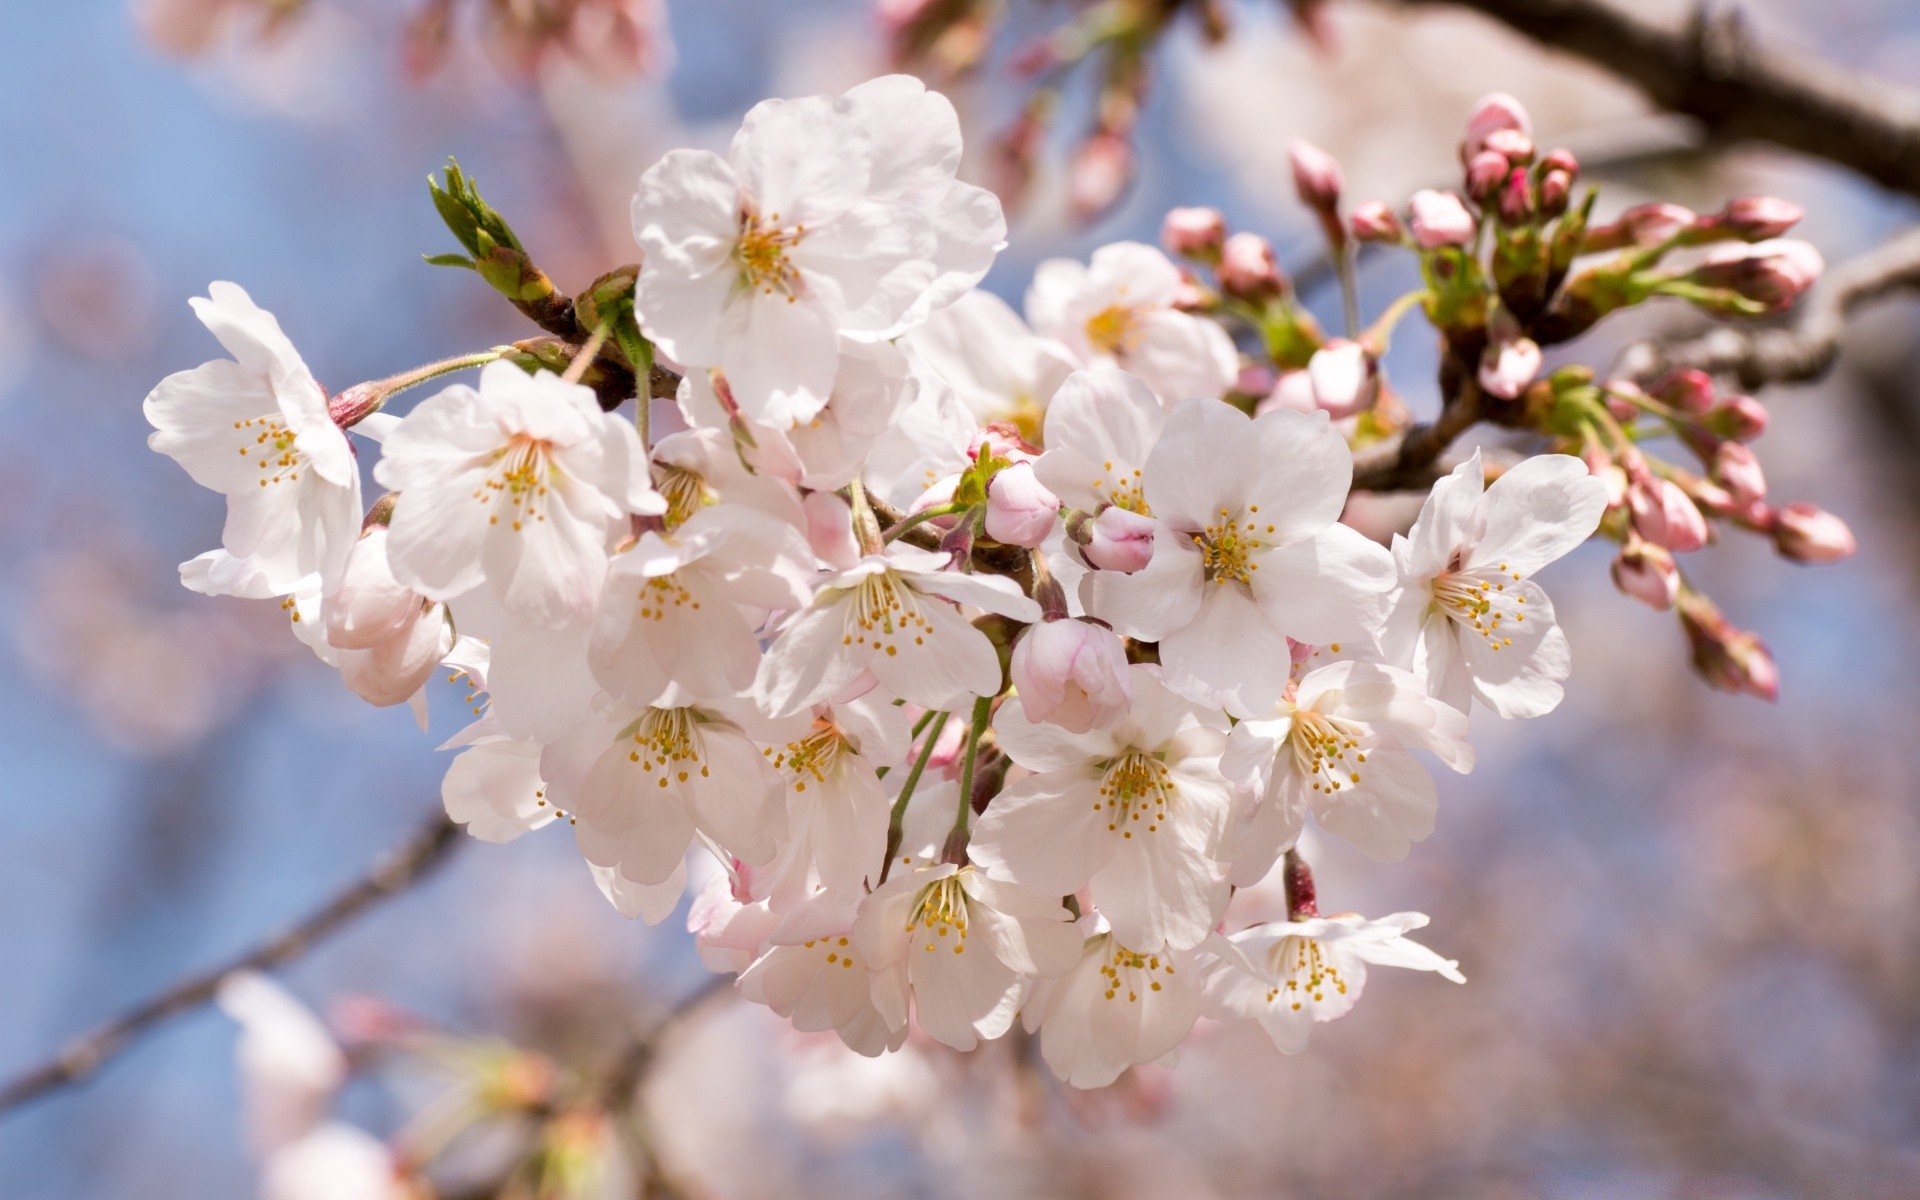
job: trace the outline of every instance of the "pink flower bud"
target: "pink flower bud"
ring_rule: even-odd
[[[348,551],[337,586],[324,603],[327,641],[340,649],[365,649],[377,646],[398,634],[420,613],[422,597],[397,581],[391,570],[386,550],[387,527],[377,525],[367,528]]]
[[[1779,239],[1749,244],[1727,244],[1708,249],[1701,263],[1684,278],[1699,287],[1723,289],[1756,306],[1765,314],[1777,313],[1792,305],[1819,277],[1825,265],[1818,251],[1806,242],[1792,239]]]
[[[1288,146],[1296,192],[1304,204],[1318,211],[1329,211],[1337,207],[1344,182],[1340,165],[1331,155],[1307,142],[1295,139]]]
[[[1697,550],[1705,545],[1708,533],[1705,519],[1695,502],[1673,481],[1646,475],[1629,483],[1627,503],[1634,528],[1643,538],[1672,551],[1685,553]]]
[[[1653,394],[1661,401],[1689,414],[1703,414],[1714,405],[1715,387],[1712,377],[1699,370],[1686,369],[1675,372],[1664,378],[1655,386]]]
[[[1714,219],[1714,223],[1727,233],[1744,241],[1757,242],[1781,237],[1802,219],[1805,211],[1799,206],[1779,198],[1766,196],[1740,198],[1730,201]]]
[[[1014,644],[1008,671],[1026,717],[1032,721],[1053,723],[1072,733],[1085,733],[1097,726],[1107,726],[1122,718],[1130,710],[1131,694],[1128,663],[1122,639],[1111,629],[1082,619],[1045,620],[1029,627]]]
[[[1225,218],[1218,209],[1203,207],[1179,207],[1169,211],[1164,219],[1161,234],[1162,244],[1171,255],[1210,263],[1218,261],[1226,236]]]
[[[1720,405],[1708,417],[1709,424],[1722,435],[1743,442],[1752,442],[1767,430],[1770,419],[1767,409],[1758,400],[1748,396],[1731,396],[1722,398]]]
[[[1613,222],[1596,226],[1589,231],[1582,249],[1588,253],[1629,248],[1642,248],[1664,243],[1694,225],[1698,218],[1692,211],[1677,205],[1661,203],[1638,205],[1623,212]]]
[[[1465,177],[1465,190],[1470,197],[1483,205],[1491,202],[1503,187],[1511,170],[1511,165],[1505,157],[1491,151],[1484,151],[1474,156],[1467,166]]]
[[[1069,207],[1076,217],[1087,219],[1104,212],[1114,204],[1132,180],[1134,169],[1134,153],[1130,141],[1114,132],[1097,132],[1082,143],[1074,155],[1069,168],[1068,193]]]
[[[1508,400],[1516,398],[1537,375],[1542,364],[1542,350],[1531,338],[1519,337],[1512,340],[1489,345],[1483,353],[1478,375],[1482,388],[1491,395]]]
[[[1262,236],[1249,232],[1241,232],[1228,237],[1223,246],[1218,271],[1219,284],[1225,293],[1236,298],[1257,303],[1277,297],[1286,289],[1287,282],[1279,270],[1271,244]]]
[[[992,476],[987,491],[985,528],[988,535],[1000,543],[1031,548],[1039,546],[1053,531],[1058,521],[1060,500],[1039,482],[1031,464],[1023,462],[1001,469]]]
[[[1371,406],[1378,394],[1378,364],[1360,343],[1344,338],[1328,340],[1311,358],[1306,370],[1311,385],[1315,406],[1326,411],[1336,420],[1351,416]]]
[[[1671,608],[1678,594],[1680,581],[1678,569],[1672,556],[1666,549],[1640,538],[1631,536],[1612,564],[1611,571],[1613,581],[1619,590],[1656,610],[1662,611]]]
[[[1539,210],[1542,216],[1555,219],[1565,213],[1569,208],[1574,179],[1573,175],[1565,171],[1551,170],[1542,175],[1539,192]]]
[[[1488,134],[1483,144],[1484,151],[1500,154],[1514,165],[1523,165],[1530,162],[1534,156],[1535,148],[1530,136],[1518,130],[1497,130]]]
[[[1475,228],[1474,218],[1458,196],[1453,193],[1424,189],[1415,193],[1410,202],[1410,223],[1415,241],[1423,250],[1433,250],[1446,246],[1463,246],[1471,242]]]
[[[1711,478],[1725,488],[1737,505],[1750,505],[1765,498],[1766,485],[1762,469],[1756,456],[1745,444],[1735,441],[1724,441],[1715,449],[1711,465]]]
[[[1404,236],[1400,221],[1388,205],[1380,201],[1369,201],[1360,205],[1353,213],[1350,222],[1354,238],[1360,242],[1386,243],[1397,242]]]
[[[1305,413],[1312,413],[1318,409],[1314,386],[1309,372],[1305,368],[1281,372],[1267,396],[1256,409],[1256,416],[1278,409],[1283,409]]]
[[[1579,174],[1580,167],[1576,156],[1569,149],[1557,148],[1544,156],[1540,163],[1546,172],[1563,172],[1571,178]]]
[[[1116,506],[1110,506],[1099,513],[1087,527],[1089,539],[1082,548],[1083,557],[1093,568],[1130,574],[1144,568],[1153,557],[1155,524],[1153,519]]]
[[[1534,202],[1531,184],[1528,174],[1524,168],[1514,168],[1510,173],[1498,197],[1498,213],[1502,223],[1509,226],[1528,224],[1534,217]]]
[[[1806,502],[1793,502],[1777,511],[1772,532],[1778,552],[1789,559],[1807,563],[1826,563],[1850,557],[1857,548],[1856,540],[1845,522],[1836,516]]]
[[[1691,594],[1681,601],[1679,611],[1682,625],[1690,643],[1694,667],[1713,686],[1724,691],[1749,694],[1771,701],[1777,699],[1779,687],[1778,670],[1766,646],[1756,635],[1733,627],[1703,595]]]
[[[1529,116],[1519,101],[1510,95],[1503,93],[1493,93],[1484,97],[1475,104],[1468,117],[1465,144],[1466,154],[1469,158],[1483,149],[1489,136],[1500,131],[1516,131],[1530,137],[1532,128]]]

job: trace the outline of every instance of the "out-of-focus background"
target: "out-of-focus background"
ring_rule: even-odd
[[[975,1086],[1012,1052],[990,1047],[973,1061],[922,1048],[870,1065],[744,1005],[718,1004],[681,1040],[654,1080],[659,1142],[702,1196],[1846,1197],[1920,1195],[1920,383],[1920,307],[1900,301],[1860,319],[1830,380],[1766,394],[1776,424],[1759,445],[1776,499],[1807,498],[1852,521],[1860,554],[1829,569],[1799,569],[1738,538],[1696,557],[1695,571],[1733,619],[1765,634],[1784,677],[1778,705],[1712,693],[1691,676],[1674,622],[1613,592],[1600,549],[1578,552],[1545,577],[1576,652],[1566,704],[1525,725],[1477,716],[1478,770],[1443,780],[1439,831],[1402,865],[1376,866],[1328,840],[1313,851],[1326,908],[1432,913],[1426,941],[1463,964],[1469,986],[1378,972],[1358,1010],[1285,1059],[1255,1030],[1201,1029],[1176,1066],[1139,1069],[1111,1093],[1080,1096],[1045,1083]],[[524,74],[469,37],[426,78],[408,77],[392,0],[317,0],[270,38],[226,34],[192,57],[166,50],[168,7],[102,2],[10,6],[0,114],[0,875],[0,1077],[184,971],[213,963],[316,904],[435,810],[444,758],[432,748],[465,717],[458,687],[435,691],[430,737],[401,710],[370,710],[288,635],[278,608],[186,593],[174,565],[218,543],[222,503],[146,447],[140,400],[159,377],[218,355],[184,302],[214,279],[236,280],[275,313],[329,389],[531,333],[473,275],[423,266],[419,254],[453,248],[426,199],[425,176],[454,153],[565,289],[633,257],[625,206],[639,172],[668,147],[720,144],[758,98],[834,91],[887,69],[880,27],[864,0],[670,0],[650,71],[614,79],[560,57]],[[1285,140],[1304,135],[1343,158],[1353,200],[1447,184],[1461,121],[1478,94],[1505,89],[1530,106],[1544,142],[1574,146],[1603,185],[1603,213],[1654,197],[1709,209],[1729,195],[1771,191],[1807,206],[1806,236],[1839,262],[1915,219],[1915,208],[1828,166],[1758,149],[1697,155],[1622,84],[1451,9],[1405,17],[1358,3],[1329,6],[1330,47],[1317,49],[1273,7],[1246,3],[1225,46],[1180,27],[1158,55],[1133,189],[1113,213],[1084,228],[1066,217],[1063,145],[1050,148],[989,287],[1017,302],[1036,261],[1126,237],[1151,241],[1168,206],[1206,203],[1272,238],[1293,267],[1315,257],[1312,227],[1292,199]],[[562,828],[506,846],[464,845],[446,870],[305,958],[282,978],[317,1009],[372,994],[455,1031],[503,1037],[592,1063],[639,1010],[688,992],[703,979],[678,915],[655,930],[621,920],[596,891]],[[19,1200],[249,1196],[257,1184],[242,1133],[229,1020],[210,1009],[163,1028],[93,1080],[0,1121],[0,1198]],[[1920,72],[1920,11],[1903,0],[1755,0],[1746,6],[1766,35],[1911,84]],[[1021,95],[998,59],[951,92],[978,147],[1007,125]],[[409,1083],[352,1087],[344,1111],[377,1130],[410,1109]],[[1414,405],[1432,405],[1430,347],[1403,333],[1388,370]],[[1369,265],[1361,281],[1372,308],[1405,288],[1404,267]],[[1064,5],[1016,3],[1015,31],[1058,24]],[[1580,344],[1598,364],[1644,322]]]

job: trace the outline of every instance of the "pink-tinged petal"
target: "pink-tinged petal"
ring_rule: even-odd
[[[1526,576],[1566,554],[1593,534],[1606,507],[1607,491],[1601,480],[1589,474],[1585,462],[1571,455],[1555,454],[1530,457],[1508,470],[1487,489],[1479,505],[1484,529],[1464,566],[1500,569]]]
[[[1463,711],[1471,704],[1474,695],[1471,675],[1464,651],[1464,638],[1478,636],[1469,632],[1464,633],[1447,617],[1435,614],[1423,619],[1412,669],[1414,674],[1423,679],[1431,695],[1450,706]]]
[[[963,888],[971,900],[969,910],[982,925],[982,934],[996,957],[1024,975],[1055,976],[1065,973],[1076,962],[1082,941],[1072,917],[1058,897],[1048,892],[991,877],[975,869],[961,875]]]
[[[539,771],[542,748],[536,743],[499,740],[472,746],[455,757],[449,765],[440,790],[448,818],[464,826],[470,835],[485,842],[505,843],[551,822],[555,816],[554,806],[543,802],[545,786]]]
[[[1429,579],[1447,569],[1456,550],[1470,544],[1480,536],[1477,520],[1484,487],[1484,476],[1479,453],[1477,449],[1472,456],[1435,484],[1407,538],[1406,559],[1402,572],[1406,582]]]
[[[726,345],[720,362],[735,400],[745,416],[781,430],[816,416],[829,400],[839,361],[836,331],[819,304],[777,293],[745,292],[730,303],[726,317]]]
[[[1284,543],[1311,537],[1335,523],[1345,506],[1352,474],[1352,454],[1344,438],[1334,430],[1324,413],[1309,414],[1276,409],[1257,418],[1252,426],[1264,472],[1251,489],[1249,503],[1259,507],[1240,518],[1256,526],[1262,539]]]
[[[624,738],[603,751],[577,791],[569,797],[556,785],[550,792],[574,816],[576,841],[583,855],[594,865],[617,869],[625,879],[650,886],[666,882],[681,865],[695,834],[695,825],[679,787],[659,787],[655,773],[645,771],[628,757],[635,752],[634,743]]]
[[[866,669],[874,652],[867,644],[850,642],[853,598],[840,594],[799,613],[775,639],[762,660],[753,690],[775,716],[797,713],[840,692]]]
[[[1390,862],[1406,858],[1411,842],[1425,839],[1434,829],[1437,802],[1435,786],[1428,772],[1410,752],[1379,741],[1365,747],[1366,761],[1354,767],[1359,782],[1343,785],[1340,791],[1315,793],[1312,804],[1316,820],[1327,831],[1346,839],[1375,861]]]
[[[1499,649],[1473,631],[1462,629],[1458,635],[1474,697],[1501,716],[1513,718],[1539,717],[1557,707],[1563,694],[1562,684],[1571,672],[1571,652],[1565,633],[1557,626],[1551,603],[1545,592],[1530,580],[1512,583],[1508,593],[1525,598],[1524,622],[1502,622]]]
[[[264,378],[229,360],[216,360],[166,377],[148,394],[143,405],[146,418],[157,429],[148,439],[149,448],[173,458],[199,485],[228,495],[259,488],[260,478],[273,474],[271,467],[277,456],[271,445],[259,442],[265,421],[279,417],[276,401]]]
[[[565,736],[587,713],[596,690],[584,655],[588,631],[585,626],[557,629],[528,622],[514,622],[492,637],[488,682],[493,714],[507,734],[528,740],[546,742]]]
[[[1090,512],[1109,502],[1133,501],[1138,497],[1145,464],[1165,422],[1164,410],[1151,390],[1138,378],[1114,367],[1098,366],[1073,374],[1060,384],[1046,410],[1045,424],[1046,450],[1034,468],[1042,483],[1070,505]]]
[[[905,957],[910,944],[906,928],[921,889],[940,878],[953,874],[957,868],[948,865],[928,871],[896,870],[887,883],[879,887],[861,902],[853,927],[853,939],[863,958],[878,971],[898,962]],[[876,988],[876,1003],[881,1000],[880,989]],[[899,1016],[904,1021],[906,1012],[902,1006]]]
[[[1167,406],[1196,398],[1215,402],[1234,385],[1239,373],[1239,357],[1228,334],[1214,321],[1169,309],[1142,313],[1136,320],[1137,341],[1120,356],[1120,363],[1147,383]]]
[[[1253,593],[1262,610],[1283,633],[1297,641],[1318,645],[1351,640],[1371,641],[1373,628],[1377,626],[1396,573],[1390,553],[1346,525],[1334,524],[1307,540],[1276,548],[1258,556],[1259,570],[1254,574]]]
[[[699,827],[735,858],[756,867],[773,861],[777,839],[785,837],[786,825],[782,783],[758,747],[741,734],[719,725],[706,725],[701,733],[703,759],[697,767],[690,763],[683,764],[683,782]]]
[[[1004,576],[967,574],[955,570],[909,574],[904,580],[912,588],[1020,621],[1033,622],[1041,618],[1039,605],[1024,594],[1013,580]]]
[[[1148,821],[1144,818],[1119,845],[1111,861],[1094,876],[1091,885],[1095,905],[1111,924],[1116,937],[1130,947],[1187,949],[1199,944],[1213,930],[1225,908],[1229,892],[1223,869],[1177,835],[1177,826],[1170,820],[1151,832],[1146,832]]]
[[[993,695],[999,690],[1002,674],[998,655],[987,636],[972,626],[956,608],[941,599],[920,599],[917,608],[926,625],[923,631],[904,629],[888,639],[886,647],[873,655],[868,665],[882,686],[892,695],[929,709],[948,709],[971,697]]]
[[[1242,585],[1226,582],[1206,585],[1207,591],[1192,622],[1160,639],[1160,656],[1166,682],[1171,689],[1197,701],[1247,714],[1269,712],[1284,693],[1291,668],[1291,653],[1286,637]]]
[[[587,863],[595,884],[620,915],[629,920],[641,919],[650,926],[659,924],[676,910],[686,888],[686,867],[684,857],[679,867],[664,883],[649,885],[633,882],[614,869]]]
[[[981,945],[971,953],[948,953],[936,946],[933,952],[912,954],[907,965],[912,976],[916,1019],[924,1033],[957,1050],[969,1051],[981,1041],[997,1038],[1011,1028],[1025,987],[1022,978]]]
[[[1096,729],[1083,733],[1072,733],[1055,724],[1032,721],[1026,714],[1023,702],[1003,703],[994,716],[993,726],[1000,748],[1020,766],[1034,772],[1048,772],[1080,767],[1093,760],[1112,756],[1120,750],[1109,731]]]
[[[1260,459],[1261,443],[1246,415],[1216,400],[1192,399],[1178,405],[1169,414],[1159,440],[1147,462],[1144,476],[1146,500],[1157,519],[1185,532],[1198,531],[1221,520],[1222,511],[1237,516],[1255,496],[1265,467]]]
[[[1123,634],[1144,640],[1158,640],[1190,623],[1199,609],[1205,585],[1202,556],[1191,540],[1162,523],[1155,529],[1153,558],[1138,572],[1090,571],[1081,582],[1081,599],[1089,614],[1106,621]]]
[[[1110,818],[1101,807],[1100,777],[1083,766],[1030,777],[1003,789],[975,822],[968,855],[983,868],[1012,881],[1057,896],[1079,891],[1114,854],[1118,835],[1109,829]]]

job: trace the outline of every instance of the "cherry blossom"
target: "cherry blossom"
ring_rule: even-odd
[[[1195,397],[1217,398],[1233,385],[1240,366],[1232,342],[1220,326],[1174,308],[1182,284],[1179,269],[1158,250],[1143,244],[1123,241],[1095,250],[1089,265],[1057,258],[1039,264],[1026,300],[1027,314],[1036,332],[1065,346],[1084,365],[1114,364],[1139,376],[1168,406]]]
[[[1386,661],[1407,665],[1425,680],[1433,695],[1463,712],[1474,699],[1506,717],[1536,717],[1557,707],[1571,664],[1570,650],[1545,592],[1528,577],[1591,536],[1606,504],[1606,488],[1577,457],[1549,454],[1524,460],[1486,487],[1478,453],[1433,487],[1408,537],[1396,537],[1393,554],[1400,580],[1389,602],[1381,644]]]
[[[958,120],[949,102],[908,76],[889,76],[862,85],[839,97],[765,101],[748,113],[725,158],[705,151],[673,150],[643,176],[632,210],[634,232],[645,253],[635,301],[647,334],[677,363],[723,370],[745,415],[780,429],[813,418],[828,401],[837,365],[839,336],[877,342],[893,338],[966,292],[984,273],[1004,238],[1004,219],[992,193],[955,181],[961,146]]]
[[[1314,1024],[1337,1019],[1351,1010],[1364,988],[1369,964],[1432,971],[1454,982],[1465,983],[1454,962],[1403,936],[1429,923],[1420,913],[1397,913],[1374,921],[1350,914],[1267,923],[1233,934],[1220,949],[1217,961],[1206,982],[1206,1010],[1214,1018],[1256,1021],[1284,1054],[1304,1051]]]
[[[1038,1033],[1042,1057],[1057,1076],[1077,1088],[1107,1087],[1128,1067],[1169,1056],[1189,1034],[1202,1010],[1206,958],[1195,951],[1164,950],[1145,954],[1129,949],[1107,931],[1087,938],[1078,964],[1062,978],[1041,983],[1023,1013],[1027,1029]]]
[[[272,592],[285,595],[306,575],[337,573],[357,533],[361,519],[360,476],[351,445],[329,414],[326,396],[275,319],[235,283],[217,282],[209,286],[209,297],[191,301],[196,314],[233,357],[167,376],[146,398],[142,409],[155,430],[148,445],[178,462],[199,484],[228,497],[228,512],[222,542],[231,556],[251,560]]]
[[[1012,648],[1009,671],[1024,714],[1029,720],[1051,722],[1072,733],[1087,733],[1096,726],[1110,726],[1125,716],[1131,702],[1130,673],[1123,642],[1111,629],[1081,619],[1044,620],[1029,627]]]
[[[1075,361],[1062,345],[1035,334],[1006,302],[988,292],[975,289],[904,336],[903,344],[934,374],[940,378],[981,422],[1004,422],[1016,426],[1029,441],[1037,441],[1042,421],[1059,386],[1075,368]]]
[[[1077,733],[1031,720],[1018,704],[1003,705],[993,724],[1005,754],[1034,774],[1008,786],[977,821],[969,853],[975,861],[1013,881],[1056,895],[1090,888],[1094,903],[1126,946],[1147,951],[1196,946],[1216,924],[1226,900],[1227,837],[1235,794],[1217,768],[1226,739],[1226,718],[1170,692],[1150,666],[1130,667],[1132,708],[1112,726]]]
[[[739,976],[738,987],[743,996],[790,1019],[799,1032],[835,1031],[848,1048],[869,1057],[901,1049],[909,1031],[905,1016],[907,1002],[899,972],[874,972],[853,938],[851,910],[839,900],[821,900],[785,923],[778,939]],[[876,999],[876,989],[888,992],[884,999]]]

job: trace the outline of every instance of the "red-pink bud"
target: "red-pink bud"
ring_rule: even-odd
[[[1680,621],[1691,645],[1694,668],[1713,686],[1724,691],[1749,694],[1771,701],[1777,699],[1779,687],[1778,670],[1767,647],[1755,634],[1733,627],[1706,598],[1695,593],[1683,597],[1679,606]]]
[[[1757,242],[1781,237],[1796,225],[1805,214],[1801,207],[1783,199],[1769,196],[1756,196],[1733,199],[1711,220],[1720,228],[1744,241]]]
[[[1303,140],[1296,139],[1290,142],[1289,149],[1292,171],[1297,193],[1304,204],[1317,211],[1331,211],[1337,207],[1344,183],[1342,171],[1337,161],[1326,152]]]
[[[1776,511],[1772,533],[1778,552],[1789,559],[1807,563],[1822,563],[1836,561],[1851,556],[1858,546],[1850,529],[1842,519],[1809,503],[1793,502]]]
[[[1341,337],[1330,340],[1313,354],[1306,369],[1312,389],[1315,405],[1336,420],[1351,416],[1371,406],[1378,394],[1378,364],[1359,343]]]
[[[1497,196],[1505,184],[1512,168],[1506,157],[1491,151],[1482,151],[1471,159],[1466,168],[1465,181],[1466,194],[1482,205],[1490,204]]]
[[[1486,151],[1500,154],[1514,165],[1525,165],[1534,158],[1535,148],[1530,136],[1518,130],[1498,130],[1488,134],[1482,146]]]
[[[1578,175],[1580,168],[1576,156],[1570,151],[1564,148],[1557,148],[1544,156],[1540,163],[1544,172],[1562,172],[1571,177]]]
[[[1279,270],[1271,244],[1262,236],[1249,232],[1240,232],[1228,237],[1223,245],[1217,274],[1223,293],[1253,303],[1260,303],[1277,297],[1285,291],[1288,283]]]
[[[987,535],[1002,543],[1030,548],[1039,546],[1051,535],[1058,521],[1060,500],[1039,482],[1030,463],[1015,463],[996,472],[989,482],[984,523]]]
[[[1483,353],[1478,373],[1479,382],[1486,392],[1497,397],[1510,400],[1516,398],[1539,373],[1543,357],[1541,349],[1531,338],[1518,337],[1508,341],[1489,344]]]
[[[1125,715],[1131,704],[1130,673],[1123,641],[1112,629],[1082,620],[1063,619],[1042,621],[1029,627],[1014,644],[1008,669],[1026,719],[1055,724],[1071,733],[1085,733],[1097,726],[1108,726]]]
[[[1255,415],[1262,415],[1266,412],[1281,409],[1309,413],[1316,411],[1318,406],[1311,376],[1305,368],[1281,372],[1267,396],[1259,403]]]
[[[1400,221],[1388,205],[1380,201],[1369,201],[1360,205],[1353,213],[1350,222],[1355,239],[1364,243],[1397,243],[1404,235]]]
[[[1103,131],[1091,135],[1076,151],[1069,169],[1068,195],[1070,210],[1081,219],[1090,218],[1105,211],[1115,203],[1131,181],[1134,169],[1134,151],[1128,139],[1116,133]]]
[[[1539,210],[1544,217],[1557,218],[1569,209],[1574,178],[1570,173],[1558,170],[1551,170],[1542,175],[1539,192]]]
[[[1469,114],[1464,147],[1466,156],[1470,158],[1485,148],[1489,137],[1503,131],[1517,132],[1530,138],[1532,127],[1527,111],[1516,98],[1504,93],[1492,93],[1478,101]]]
[[[1498,213],[1503,225],[1516,226],[1529,223],[1534,217],[1534,203],[1530,178],[1525,169],[1516,167],[1510,173],[1498,199]]]
[[[1218,262],[1226,236],[1225,218],[1218,209],[1206,207],[1178,207],[1169,211],[1163,222],[1161,236],[1162,244],[1170,254],[1209,263]]]
[[[1145,567],[1153,556],[1155,522],[1150,518],[1116,506],[1110,506],[1099,513],[1085,528],[1090,538],[1082,547],[1082,553],[1088,563],[1097,569],[1133,573]]]
[[[1756,456],[1745,444],[1731,440],[1723,442],[1715,449],[1711,466],[1711,477],[1726,489],[1737,505],[1751,505],[1765,498],[1766,488],[1764,474]]]
[[[1620,591],[1659,611],[1670,608],[1678,595],[1680,576],[1672,555],[1665,548],[1630,534],[1628,540],[1612,563],[1611,570],[1613,582]]]
[[[1703,414],[1712,408],[1716,396],[1713,378],[1704,372],[1693,369],[1683,369],[1666,376],[1655,386],[1653,394],[1664,403],[1689,414]]]
[[[1464,246],[1471,242],[1475,228],[1474,218],[1458,196],[1453,193],[1424,189],[1415,193],[1410,202],[1410,224],[1415,241],[1423,250],[1433,250],[1446,246]]]
[[[1725,244],[1708,249],[1701,263],[1684,277],[1695,286],[1726,290],[1759,307],[1766,314],[1777,313],[1792,305],[1819,277],[1825,265],[1818,251],[1806,242],[1793,239],[1779,239],[1749,244]]]
[[[1644,538],[1675,552],[1685,553],[1697,550],[1706,544],[1708,533],[1706,521],[1695,502],[1677,485],[1669,480],[1648,475],[1629,483],[1627,503],[1635,530]]]
[[[1583,248],[1587,253],[1628,248],[1642,248],[1663,244],[1694,225],[1698,218],[1692,211],[1677,205],[1661,203],[1638,205],[1623,212],[1612,222],[1596,226],[1587,234]]]
[[[1737,395],[1722,398],[1720,404],[1708,418],[1709,425],[1724,436],[1743,442],[1752,442],[1764,433],[1769,426],[1770,416],[1764,405],[1751,396]]]

